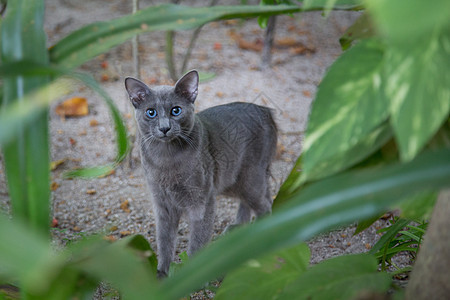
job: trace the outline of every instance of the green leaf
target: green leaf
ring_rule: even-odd
[[[375,31],[373,27],[372,21],[368,13],[363,13],[345,32],[339,40],[342,50],[347,50],[351,46],[353,42],[358,40],[371,37],[375,35]]]
[[[364,0],[306,0],[304,1],[303,2],[303,9],[308,10],[314,8],[320,8],[329,11],[333,9],[344,9],[359,8]]]
[[[100,54],[140,33],[158,30],[175,30],[192,29],[212,21],[236,18],[245,18],[297,12],[301,10],[298,6],[279,5],[275,6],[223,6],[201,7],[190,7],[168,4],[156,6],[151,6],[137,12],[137,13],[109,21],[101,22],[97,22],[86,26],[72,33],[60,41],[50,49],[50,60],[59,65],[72,68],[78,66]]]
[[[111,173],[126,156],[129,150],[129,144],[127,134],[127,129],[123,121],[119,111],[110,97],[92,77],[86,74],[68,71],[65,69],[53,66],[49,66],[27,61],[19,61],[6,64],[0,66],[0,76],[7,78],[15,76],[21,76],[48,75],[56,78],[65,75],[64,79],[59,79],[47,85],[43,85],[40,89],[26,96],[20,101],[15,101],[13,105],[5,106],[4,110],[0,111],[0,127],[6,130],[0,131],[0,144],[4,144],[8,141],[11,140],[21,127],[32,123],[38,115],[37,112],[44,110],[51,102],[72,91],[80,84],[76,81],[67,77],[76,79],[88,86],[102,97],[110,111],[116,130],[118,151],[115,162],[104,166],[99,166],[74,170],[63,174],[67,178],[80,177],[85,178],[89,178],[105,176]]]
[[[150,265],[150,270],[155,277],[157,272],[157,261],[156,254],[151,247],[149,243],[145,237],[141,235],[133,235],[120,239],[117,243],[124,243],[128,247],[133,250],[137,252],[139,256],[147,258],[147,260]]]
[[[274,254],[267,255],[263,257],[249,260],[239,268],[227,275],[221,285],[215,297],[216,300],[225,299],[274,299],[288,284],[294,280],[309,267],[310,253],[309,247],[303,243],[294,247],[280,251]]]
[[[353,235],[356,235],[360,233],[371,226],[373,224],[384,215],[384,211],[383,213],[376,215],[375,216],[358,222],[357,226]]]
[[[380,250],[388,244],[398,233],[400,231],[408,224],[412,221],[411,220],[405,219],[398,219],[389,229],[379,240],[371,249],[368,253],[370,254],[374,254]]]
[[[321,232],[362,219],[371,217],[402,201],[407,196],[429,188],[438,189],[450,185],[450,149],[427,153],[419,156],[414,160],[408,163],[350,172],[342,174],[311,184],[296,194],[281,208],[269,217],[258,220],[253,224],[237,229],[219,239],[193,257],[179,273],[163,282],[161,289],[167,292],[166,299],[172,299],[182,297],[196,288],[201,286],[207,281],[220,276],[232,270],[249,259],[302,242]]]
[[[118,148],[116,158],[114,163],[103,166],[90,167],[69,171],[64,174],[64,178],[75,178],[73,177],[88,178],[101,177],[110,174],[126,156],[129,150],[129,144],[127,130],[120,113],[113,101],[110,97],[91,76],[87,76],[83,74],[75,73],[74,76],[81,80],[92,89],[96,92],[101,95],[110,111],[114,123],[117,136],[117,144]]]
[[[402,218],[417,220],[426,220],[430,218],[435,204],[438,196],[438,192],[428,192],[427,191],[411,196],[405,201],[399,204],[398,208],[400,209]]]
[[[412,232],[406,231],[401,231],[398,233],[406,236],[419,243],[421,241],[421,237],[418,236],[411,233]]]
[[[296,184],[296,182],[299,182],[301,174],[302,155],[300,155],[288,176],[281,186],[279,191],[273,204],[273,209],[275,210],[283,204],[289,199],[290,199],[294,192],[298,191],[299,184]]]
[[[378,264],[376,260],[371,256],[364,254],[353,255],[342,256],[324,261],[312,267],[307,271],[300,275],[298,279],[291,284],[278,299],[302,299],[317,300],[322,299],[326,300],[331,299],[353,299],[360,294],[367,291],[379,293],[385,293],[389,289],[391,282],[390,275],[386,273],[377,273]]]
[[[49,215],[50,183],[48,129],[48,111],[44,110],[36,111],[32,127],[26,127],[19,125],[14,131],[14,138],[6,144],[1,144],[5,163],[5,169],[11,200],[11,205],[14,216],[27,221],[30,227],[37,228],[47,233],[49,228]],[[22,60],[26,60],[48,65],[49,60],[46,45],[46,36],[43,29],[44,15],[44,0],[18,0],[8,2],[7,12],[2,20],[1,33],[1,63],[10,63]],[[18,76],[8,78],[3,80],[3,95],[0,110],[4,111],[7,106],[21,100],[25,95],[47,83],[49,78],[45,76],[22,77]]]
[[[168,276],[170,277],[177,273],[180,269],[182,269],[185,264],[189,261],[189,258],[186,251],[183,252],[178,255],[179,259],[180,257],[181,263],[178,263],[174,261],[170,263],[169,274]]]
[[[69,249],[72,258],[69,265],[74,269],[92,278],[96,278],[98,282],[105,281],[109,283],[115,288],[119,289],[125,299],[161,299],[156,288],[156,278],[153,273],[152,268],[146,256],[137,256],[134,249],[128,246],[130,241],[113,243],[111,244],[99,238],[93,237],[81,241],[72,245]]]
[[[423,39],[412,48],[408,47],[390,47],[386,56],[385,76],[387,84],[385,90],[386,97],[391,99],[390,106],[391,122],[399,147],[402,160],[410,160],[421,151],[447,118],[450,111],[450,72],[445,66],[450,65],[450,57],[448,47],[450,43],[450,34],[437,35],[430,31],[430,36]]]
[[[37,232],[17,220],[12,221],[7,219],[6,215],[0,214],[0,253],[0,277],[7,276],[10,278],[18,278],[23,286],[29,291],[42,292],[49,288],[51,281],[56,278],[63,263],[67,259],[64,254],[59,255],[55,255],[46,237],[41,231]]]
[[[386,98],[381,96],[380,91],[382,83],[383,50],[378,42],[374,40],[366,40],[360,42],[342,55],[330,68],[320,85],[312,107],[303,148],[302,180],[318,179],[333,174],[366,157],[389,139],[391,131],[385,126],[380,126],[388,119],[388,103]]]
[[[448,29],[450,25],[450,19],[447,14],[450,10],[450,2],[446,0],[436,0],[430,5],[420,0],[399,0],[395,1],[385,0],[378,0],[376,1],[366,1],[367,6],[382,35],[387,37],[391,43],[403,45],[407,44],[411,45],[420,45],[423,41],[422,39],[427,37],[434,32]]]
[[[40,111],[45,111],[50,103],[71,92],[78,86],[77,81],[63,78],[47,84],[46,84],[30,93],[22,97],[20,101],[17,100],[13,101],[8,105],[4,105],[2,110],[0,110],[0,128],[3,128],[0,132],[0,145],[6,145],[26,127],[35,122],[40,116]]]

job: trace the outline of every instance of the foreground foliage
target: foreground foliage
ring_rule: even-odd
[[[450,72],[444,66],[449,65],[450,22],[446,14],[450,9],[450,2],[442,0],[426,7],[421,1],[364,1],[346,0],[335,1],[307,0],[302,7],[281,5],[256,7],[252,6],[197,8],[167,5],[144,9],[137,15],[89,25],[71,34],[47,51],[42,26],[44,1],[17,0],[9,1],[6,16],[1,20],[2,92],[0,118],[1,129],[0,140],[4,156],[13,212],[13,221],[0,214],[0,281],[19,286],[22,298],[47,299],[83,298],[91,295],[100,281],[107,281],[117,288],[125,299],[177,299],[201,287],[205,282],[227,275],[216,297],[229,299],[239,290],[246,290],[248,297],[271,296],[275,298],[290,298],[300,295],[309,299],[352,298],[363,290],[385,292],[390,284],[389,275],[377,272],[377,259],[369,254],[340,257],[308,268],[308,249],[300,243],[324,231],[343,225],[376,217],[392,207],[400,207],[403,214],[423,218],[434,204],[438,190],[450,184],[449,110],[450,106]],[[119,162],[128,149],[125,129],[117,110],[108,97],[89,76],[73,72],[73,68],[141,32],[193,28],[214,20],[250,17],[332,8],[334,3],[336,7],[353,9],[363,4],[367,8],[361,20],[351,27],[342,40],[345,47],[352,45],[329,69],[319,88],[311,113],[302,154],[277,197],[273,215],[234,231],[213,243],[187,262],[165,281],[157,283],[155,275],[155,256],[143,236],[131,237],[112,244],[99,238],[87,238],[56,253],[48,241],[49,205],[47,117],[47,104],[73,88],[74,83],[81,81],[100,92],[109,104],[116,126],[119,146],[116,162],[108,166],[80,171],[82,175],[98,175],[111,169]],[[257,285],[247,286],[255,278],[265,282],[263,290]],[[38,59],[30,50],[30,42],[40,54]]]

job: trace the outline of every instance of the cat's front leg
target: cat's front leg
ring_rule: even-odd
[[[179,220],[181,215],[180,211],[175,207],[169,203],[160,200],[155,202],[156,218],[156,234],[158,253],[158,278],[167,277],[171,261],[172,262],[175,251],[175,245]]]
[[[215,215],[214,211],[215,209],[215,200],[213,196],[210,196],[207,201],[207,203],[198,207],[193,208],[189,210],[190,228],[190,237],[189,242],[188,255],[191,256],[201,248],[208,242],[210,241],[213,231],[213,227]]]

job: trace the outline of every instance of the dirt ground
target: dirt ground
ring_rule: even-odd
[[[258,50],[265,34],[255,20],[216,22],[206,25],[201,32],[188,67],[215,74],[215,77],[200,84],[196,106],[199,111],[215,105],[236,101],[247,101],[272,107],[276,112],[276,120],[280,130],[277,159],[272,166],[273,179],[272,190],[274,196],[287,176],[300,152],[310,106],[320,82],[327,68],[341,53],[338,39],[359,15],[354,12],[333,12],[325,19],[318,11],[294,16],[282,16],[278,18],[272,68],[263,71],[259,69],[261,54]],[[71,180],[63,179],[63,172],[79,167],[102,165],[113,161],[116,154],[115,135],[112,122],[107,109],[100,97],[86,89],[80,89],[74,96],[86,97],[89,107],[89,114],[84,117],[63,119],[55,113],[56,102],[50,109],[51,145],[51,160],[63,162],[52,172],[52,196],[53,214],[58,223],[54,236],[55,241],[63,243],[79,236],[100,232],[117,239],[132,234],[142,234],[155,246],[155,226],[150,196],[146,188],[137,150],[133,150],[131,165],[123,164],[111,175],[103,178],[89,180],[77,179]],[[105,20],[131,13],[131,1],[117,0],[77,1],[61,0],[47,0],[45,28],[51,45],[72,31],[90,22]],[[94,75],[115,101],[132,133],[134,126],[132,108],[125,94],[123,79],[127,76],[134,76],[131,43],[127,42],[82,66],[82,70]],[[385,225],[385,221],[378,221],[375,225],[359,235],[353,236],[355,225],[322,235],[309,242],[312,253],[312,263],[345,253],[357,253],[366,251],[378,240],[377,229]],[[151,85],[171,84],[164,55],[165,32],[153,32],[139,36],[140,78]],[[214,231],[216,236],[221,234],[225,227],[233,221],[236,213],[237,201],[219,196]],[[175,56],[178,69],[193,31],[176,33]],[[188,227],[184,219],[180,224],[177,251],[184,251],[187,243]],[[0,169],[0,205],[8,208],[8,196],[4,173]],[[161,3],[157,1],[141,1],[141,7]],[[219,1],[219,5],[240,4],[240,1]],[[180,1],[187,5],[199,5],[199,1]]]

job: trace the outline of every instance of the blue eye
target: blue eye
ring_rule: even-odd
[[[150,118],[155,118],[157,115],[157,111],[154,109],[151,108],[146,110],[146,115]]]
[[[173,107],[171,111],[171,113],[173,116],[177,116],[181,114],[182,110],[182,108],[177,106],[175,107]]]

